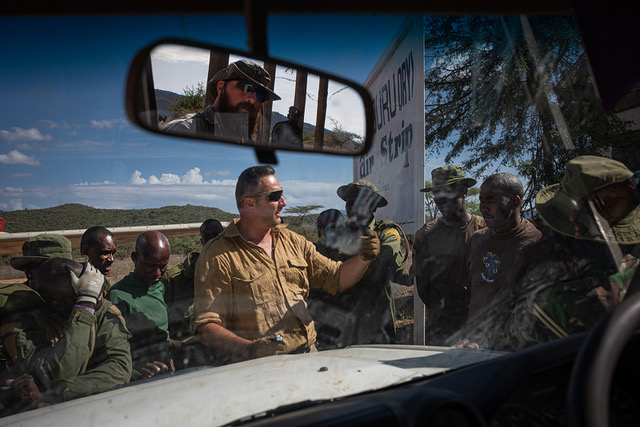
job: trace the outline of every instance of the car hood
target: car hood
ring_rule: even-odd
[[[46,407],[1,419],[0,425],[43,421],[50,426],[71,426],[82,416],[84,425],[103,424],[106,419],[113,425],[174,425],[186,422],[190,425],[223,425],[242,419],[250,419],[280,407],[304,402],[330,400],[376,390],[445,372],[452,369],[494,358],[504,354],[499,352],[419,346],[358,346],[309,354],[272,356],[213,368],[194,369],[139,382],[109,392]]]

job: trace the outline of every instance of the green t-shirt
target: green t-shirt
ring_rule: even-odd
[[[136,278],[132,272],[130,274],[114,285],[109,292],[109,300],[120,309],[126,321],[127,327],[133,336],[131,343],[131,350],[134,368],[138,368],[146,363],[156,360],[167,363],[169,358],[168,349],[170,338],[168,330],[168,320],[167,307],[164,301],[164,286],[161,281],[147,287]]]

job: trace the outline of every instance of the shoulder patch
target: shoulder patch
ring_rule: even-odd
[[[382,232],[382,236],[383,236],[386,238],[394,238],[400,240],[400,235],[397,230],[396,230],[393,228],[387,228]]]

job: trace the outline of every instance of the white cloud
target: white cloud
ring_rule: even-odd
[[[217,171],[213,170],[215,171],[209,171],[204,174],[206,176],[216,175],[223,176],[227,176],[231,175],[231,171],[227,170]]]
[[[146,179],[141,177],[141,172],[137,170],[135,170],[135,171],[132,175],[129,181],[129,184],[136,185],[142,185],[146,183],[147,181]]]
[[[208,65],[210,55],[210,51],[205,49],[196,48],[177,45],[163,45],[152,50],[151,57],[152,61],[160,60],[161,61],[165,61],[171,63],[190,62],[194,62]]]
[[[57,122],[50,120],[40,120],[39,124],[40,123],[44,126],[51,129],[65,128],[69,128],[69,125],[65,122]]]
[[[35,157],[26,155],[17,150],[13,150],[6,154],[0,154],[0,164],[22,164],[32,166],[42,166],[41,162],[36,159]]]
[[[21,199],[13,199],[9,201],[10,209],[11,210],[22,210],[23,208]]]
[[[104,185],[115,184],[115,183],[108,180],[105,180],[101,182],[96,182],[90,183],[87,181],[77,184],[78,185]]]
[[[171,173],[165,173],[161,174],[159,179],[156,175],[152,175],[147,179],[143,178],[141,172],[137,170],[133,173],[129,181],[130,184],[141,185],[145,184],[154,185],[200,185],[205,183],[204,179],[200,172],[200,168],[196,167],[181,176]]]
[[[160,179],[160,183],[164,185],[171,185],[180,184],[181,182],[180,176],[170,173],[163,173]]]
[[[25,129],[17,127],[12,127],[10,131],[4,130],[0,130],[0,134],[3,138],[5,140],[9,142],[26,141],[39,141],[50,140],[52,139],[51,135],[43,135],[38,129],[34,128],[29,129]]]
[[[0,203],[0,209],[10,211],[17,210],[21,210],[23,209],[22,200],[20,199],[12,199],[8,201],[10,202],[8,203]]]
[[[196,167],[187,172],[183,177],[183,182],[186,184],[203,184],[203,177],[200,173],[200,168]]]
[[[120,119],[114,119],[110,120],[90,120],[91,127],[98,129],[110,129],[112,128],[120,122]]]
[[[138,169],[133,172],[127,183],[115,183],[110,181],[96,182],[83,182],[68,186],[17,187],[0,187],[0,200],[5,204],[17,208],[27,207],[32,208],[39,208],[55,206],[67,203],[78,203],[99,208],[120,209],[133,209],[159,207],[170,205],[182,206],[188,204],[215,207],[231,213],[237,213],[235,202],[235,193],[236,179],[214,179],[207,181],[202,179],[200,168],[194,167],[182,175],[165,173],[144,177]],[[283,180],[284,195],[288,208],[304,205],[319,204],[325,209],[329,208],[344,209],[344,202],[336,195],[336,189],[345,182],[317,182],[298,180]]]
[[[113,145],[108,142],[97,141],[89,140],[80,140],[78,141],[70,141],[72,142],[64,141],[60,141],[56,142],[56,146],[66,148],[82,148],[80,149],[88,148],[105,147]]]

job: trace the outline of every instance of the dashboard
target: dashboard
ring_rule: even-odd
[[[331,402],[307,402],[265,414],[260,419],[241,424],[255,426],[277,425],[316,426],[498,426],[570,426],[567,410],[567,397],[574,361],[586,336],[580,334],[446,373],[429,379]],[[640,338],[636,332],[620,358],[612,386],[610,409],[610,426],[636,426],[640,419],[640,370],[637,365],[640,348]]]

